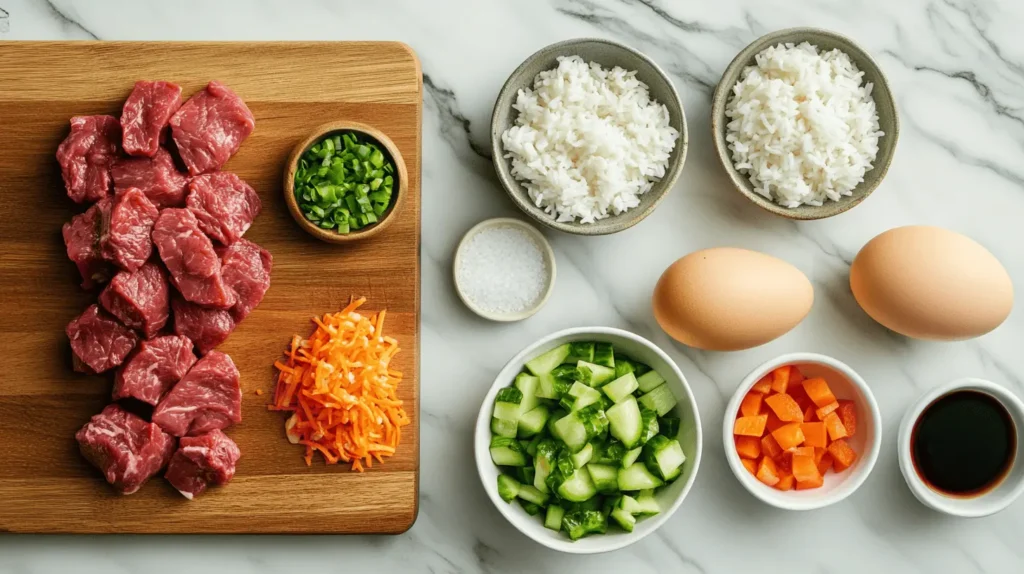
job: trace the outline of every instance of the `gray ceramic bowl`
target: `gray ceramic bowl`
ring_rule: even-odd
[[[848,38],[830,31],[812,28],[792,28],[770,33],[756,40],[739,53],[726,69],[714,93],[711,122],[715,147],[720,159],[735,187],[755,204],[768,211],[791,219],[810,220],[827,218],[849,210],[864,200],[881,183],[892,161],[899,133],[899,121],[895,103],[882,70],[869,54]],[[879,140],[879,149],[873,168],[866,173],[863,181],[848,195],[837,202],[829,200],[820,206],[783,207],[755,192],[747,176],[735,170],[725,139],[728,120],[725,115],[726,105],[743,69],[754,63],[755,56],[766,48],[783,43],[798,43],[808,42],[822,50],[839,49],[847,54],[864,74],[863,81],[874,84],[872,93],[879,119],[880,129],[886,134]]]
[[[501,183],[512,200],[528,215],[540,223],[554,229],[578,235],[604,235],[618,232],[633,226],[650,214],[678,179],[684,164],[688,142],[688,134],[682,102],[671,81],[657,64],[644,55],[628,47],[608,40],[585,38],[564,41],[545,47],[531,56],[512,73],[500,91],[492,114],[491,127],[491,148],[494,166]],[[515,123],[517,113],[512,106],[520,89],[532,86],[538,73],[555,68],[558,57],[576,55],[588,62],[596,62],[606,69],[616,66],[637,72],[637,78],[648,86],[651,97],[667,107],[670,115],[670,125],[679,131],[680,135],[670,156],[666,175],[642,196],[638,206],[623,213],[587,224],[576,222],[559,222],[533,203],[526,190],[511,174],[511,161],[505,155],[500,135]]]

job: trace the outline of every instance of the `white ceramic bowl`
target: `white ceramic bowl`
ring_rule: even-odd
[[[468,308],[478,315],[486,319],[499,322],[512,322],[525,319],[533,315],[546,303],[553,289],[556,273],[556,266],[554,253],[548,241],[537,228],[524,221],[513,218],[492,218],[481,222],[470,229],[463,237],[457,247],[453,267],[453,279],[458,296]],[[548,271],[547,281],[541,296],[528,308],[518,312],[502,313],[493,312],[482,308],[466,294],[459,278],[459,269],[462,261],[463,247],[476,235],[485,230],[501,226],[520,229],[532,237],[542,252]]]
[[[900,426],[898,440],[898,454],[901,471],[911,491],[920,502],[934,510],[958,517],[979,517],[991,515],[1006,508],[1024,492],[1024,413],[1024,404],[1019,398],[1003,387],[982,379],[967,378],[954,381],[924,394],[906,411]],[[937,492],[922,481],[914,467],[911,451],[911,442],[914,425],[925,409],[942,396],[961,390],[973,390],[987,394],[997,399],[1011,415],[1016,432],[1016,453],[1011,470],[996,487],[978,497],[954,497]]]
[[[625,547],[649,535],[666,522],[679,507],[693,484],[701,460],[702,438],[700,422],[695,400],[686,379],[669,356],[651,342],[635,334],[619,329],[595,326],[568,329],[551,334],[523,349],[504,366],[484,399],[477,420],[475,432],[475,454],[478,471],[486,492],[501,514],[522,533],[548,548],[567,553],[588,554],[607,552]],[[562,533],[544,528],[542,516],[530,516],[516,503],[505,503],[497,493],[498,468],[491,460],[489,450],[491,437],[490,424],[494,399],[499,389],[510,385],[528,360],[566,342],[583,340],[613,343],[615,349],[649,365],[662,375],[679,401],[674,412],[681,420],[678,439],[687,458],[682,475],[669,486],[658,491],[656,498],[662,510],[660,514],[638,520],[632,533],[625,532],[611,524],[607,534],[588,536],[575,542],[571,541]]]
[[[813,510],[834,504],[851,495],[865,480],[875,465],[881,446],[881,417],[877,403],[865,381],[847,365],[831,357],[813,353],[793,353],[780,356],[757,367],[742,382],[726,408],[723,426],[723,443],[728,464],[741,484],[757,498],[775,507],[788,510]],[[837,398],[854,400],[857,406],[857,433],[847,441],[858,454],[858,458],[850,468],[841,473],[830,472],[825,475],[823,486],[817,489],[780,491],[757,480],[743,465],[734,445],[734,424],[742,399],[756,382],[776,368],[785,365],[797,365],[808,378],[823,377]]]

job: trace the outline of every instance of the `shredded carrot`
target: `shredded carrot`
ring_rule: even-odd
[[[343,311],[312,318],[317,328],[308,339],[294,336],[285,352],[285,360],[273,363],[278,372],[277,384],[270,410],[291,412],[291,416],[284,425],[290,442],[305,446],[304,461],[311,466],[314,453],[320,453],[327,464],[350,463],[352,469],[360,472],[396,452],[401,436],[400,428],[411,423],[396,392],[403,373],[389,368],[390,362],[400,350],[397,341],[383,333],[386,310],[367,317],[356,312],[366,298],[354,299]]]

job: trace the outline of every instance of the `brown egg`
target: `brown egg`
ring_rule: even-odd
[[[676,261],[663,274],[655,287],[652,304],[656,320],[671,337],[684,344],[701,349],[723,351],[746,349],[766,343],[786,333],[798,324],[810,311],[813,301],[813,288],[805,275],[789,263],[761,253],[737,248],[713,248],[692,253]]]
[[[906,226],[884,232],[867,243],[857,255],[850,269],[850,284],[854,297],[867,314],[887,328],[909,337],[936,340],[957,340],[975,337],[991,331],[1003,322],[1011,311],[1013,300],[1013,287],[1008,273],[991,253],[972,239],[942,228],[926,226]]]

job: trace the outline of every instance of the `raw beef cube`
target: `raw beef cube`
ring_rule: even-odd
[[[270,277],[272,266],[272,257],[270,253],[256,244],[245,239],[240,239],[223,252],[221,260],[223,280],[235,293],[236,303],[230,310],[235,323],[240,322],[260,303],[270,284]]]
[[[100,373],[120,365],[138,342],[138,335],[131,329],[119,323],[116,319],[100,309],[99,305],[93,304],[80,315],[70,322],[66,329],[66,333],[70,340],[75,362],[75,370],[82,372]]]
[[[179,447],[171,459],[165,477],[183,496],[190,500],[202,493],[211,485],[222,485],[227,483],[234,477],[236,464],[241,455],[240,451],[236,444],[219,429],[202,435],[193,437],[183,437],[179,442]]]
[[[184,206],[188,180],[187,176],[178,170],[171,155],[167,150],[160,148],[152,158],[120,158],[114,162],[111,170],[115,192],[119,193],[129,188],[139,188],[151,202],[159,208]]]
[[[131,188],[115,196],[110,215],[106,237],[101,239],[102,251],[105,259],[128,271],[135,271],[149,258],[152,252],[151,230],[160,212],[139,189]]]
[[[84,213],[74,216],[71,221],[64,224],[62,231],[68,256],[76,265],[83,280],[82,287],[89,290],[97,283],[107,282],[114,273],[114,268],[103,258],[102,245],[108,225],[113,200],[109,197],[105,197],[93,205]]]
[[[151,420],[173,436],[196,436],[218,429],[222,429],[241,421],[241,393],[238,370],[229,356],[219,351],[213,351],[200,359],[156,407]]]
[[[118,400],[131,397],[155,406],[187,372],[197,360],[192,351],[193,345],[189,338],[173,335],[166,335],[141,342],[127,361],[117,372],[113,392],[113,399]]]
[[[167,465],[175,450],[175,439],[163,431],[158,426],[124,410],[116,404],[110,404],[75,434],[82,455],[103,473],[107,481],[123,494],[127,495],[136,492],[152,476],[156,474]]]
[[[135,272],[120,271],[98,297],[100,304],[125,325],[139,331],[147,338],[152,338],[163,328],[169,317],[169,289],[164,272],[159,265],[153,262],[147,262]]]
[[[186,202],[187,208],[196,215],[201,229],[209,236],[224,245],[230,245],[245,233],[261,210],[261,202],[256,192],[235,174],[227,172],[218,172],[194,177],[189,184],[189,192]]]
[[[229,310],[205,307],[174,297],[172,304],[174,319],[174,329],[176,334],[189,338],[194,344],[200,354],[205,355],[225,341],[234,329],[236,325]]]
[[[190,210],[178,208],[170,208],[162,210],[153,229],[152,238],[169,273],[171,281],[185,299],[198,304],[226,309],[234,305],[234,294],[223,282],[220,262],[210,239],[200,229],[196,218]]]
[[[241,98],[224,85],[212,80],[204,90],[193,95],[170,119],[173,139],[190,174],[195,175],[218,170],[236,152],[255,127],[254,117]]]
[[[158,151],[164,130],[167,126],[170,118],[181,106],[181,87],[175,84],[162,81],[138,81],[123,106],[121,121],[123,132],[123,150],[130,155],[151,157]]]
[[[57,149],[56,157],[61,167],[62,174],[68,196],[77,203],[94,202],[108,195],[112,189],[110,171],[110,166],[119,153],[121,137],[121,129],[118,120],[111,116],[99,115],[72,117],[70,133]]]

